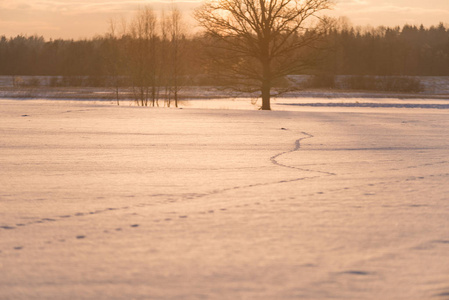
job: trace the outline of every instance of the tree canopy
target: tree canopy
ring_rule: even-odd
[[[214,56],[213,60],[216,64],[215,68],[223,79],[238,85],[251,86],[257,85],[262,94],[262,110],[270,110],[270,103],[271,89],[276,80],[284,76],[301,70],[307,62],[298,50],[311,45],[314,41],[323,36],[327,29],[325,19],[318,16],[320,11],[330,8],[331,0],[208,0],[195,13],[196,20],[205,29],[205,33],[214,49]]]

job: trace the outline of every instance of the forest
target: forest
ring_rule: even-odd
[[[329,51],[327,56],[320,66],[322,70],[332,74],[341,75],[385,75],[408,76],[449,76],[449,28],[441,23],[439,25],[426,28],[422,25],[418,27],[409,25],[391,28],[386,27],[372,28],[359,28],[347,27],[331,30],[326,38],[333,51]]]
[[[109,32],[101,36],[82,40],[46,40],[40,36],[29,36],[21,35],[14,37],[0,36],[0,76],[55,76],[48,85],[55,86],[124,86],[132,86],[137,89],[141,102],[153,98],[156,91],[160,94],[162,87],[176,99],[177,87],[188,84],[204,85],[215,84],[214,77],[208,75],[213,67],[208,59],[207,35],[189,33],[181,23],[182,15],[177,9],[160,17],[150,9],[143,9],[127,26],[120,30],[118,25],[111,22]],[[312,44],[306,49],[300,49],[298,55],[313,58],[314,64],[308,66],[295,74],[313,74],[318,76],[349,75],[404,76],[449,76],[449,28],[442,24],[430,27],[405,25],[401,27],[354,27],[343,21],[338,21],[324,33],[320,41]],[[27,84],[40,85],[39,79]]]
[[[328,32],[325,37],[327,48],[315,68],[304,71],[310,74],[321,72],[338,75],[389,75],[424,76],[449,76],[449,27],[440,24],[428,28],[415,26],[367,28],[356,27],[336,28]],[[120,67],[124,76],[127,65],[132,64],[130,50],[137,39],[128,33],[118,37],[106,34],[87,40],[47,40],[39,36],[18,36],[9,38],[0,36],[0,75],[78,76],[102,77],[110,75],[114,67]],[[183,34],[181,39],[184,63],[188,64],[184,71],[193,76],[203,73],[208,69],[201,57],[204,57],[201,36]],[[154,44],[161,56],[167,38],[157,34]]]

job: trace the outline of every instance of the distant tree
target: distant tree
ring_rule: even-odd
[[[170,13],[168,25],[169,25],[170,42],[169,46],[170,52],[170,70],[169,74],[170,82],[170,91],[173,98],[175,102],[175,107],[178,107],[179,93],[181,89],[183,84],[184,67],[184,60],[183,53],[184,55],[185,37],[182,21],[182,14],[175,6]]]
[[[326,21],[313,25],[310,20],[318,17],[317,12],[330,8],[332,0],[207,0],[195,13],[195,18],[205,30],[211,44],[219,50],[213,52],[221,56],[215,58],[227,79],[247,85],[257,85],[262,94],[262,110],[270,110],[271,89],[276,81],[285,76],[303,69],[306,63],[298,50],[310,46],[327,31]]]
[[[162,96],[164,100],[164,105],[170,108],[170,96],[169,75],[169,71],[166,66],[170,63],[169,52],[169,18],[164,10],[162,12],[160,18],[160,44],[159,49],[160,51],[158,69],[158,76],[159,80],[160,90],[162,90]]]
[[[129,69],[136,101],[140,106],[148,106],[150,99],[154,107],[157,93],[156,76],[156,52],[157,34],[156,29],[157,21],[157,17],[154,12],[150,7],[145,7],[139,11],[129,26],[129,32],[131,39],[128,46],[128,53],[130,62]]]
[[[124,63],[123,52],[124,52],[123,41],[124,36],[126,33],[126,29],[124,25],[122,29],[121,35],[118,31],[118,24],[116,20],[112,19],[109,22],[109,32],[107,33],[103,43],[102,55],[103,55],[106,66],[105,68],[114,89],[116,96],[116,102],[118,106],[120,104],[119,99],[119,94],[120,88],[122,84],[122,76],[124,67]],[[126,23],[121,23],[123,25]]]
[[[184,82],[185,64],[185,31],[183,27],[181,11],[174,5],[169,13],[162,12],[160,23],[161,32],[160,41],[161,39],[159,60],[161,63],[158,75],[163,90],[165,101],[165,106],[170,107],[173,98],[175,107],[178,107],[179,93],[182,88]]]

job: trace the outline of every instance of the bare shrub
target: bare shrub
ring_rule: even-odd
[[[61,84],[62,86],[71,87],[81,87],[84,85],[84,81],[85,81],[83,76],[64,76],[62,79]]]
[[[61,81],[59,77],[60,76],[52,76],[50,79],[49,83],[50,87],[58,87],[62,85]]]
[[[107,77],[103,76],[88,76],[85,81],[85,86],[92,87],[103,87],[107,85]]]
[[[423,87],[419,79],[411,77],[379,77],[377,80],[377,85],[379,90],[385,91],[408,92],[423,92]]]
[[[348,89],[363,90],[381,91],[400,92],[419,92],[423,91],[423,87],[419,79],[413,77],[391,76],[351,76],[344,79],[342,85]]]
[[[41,82],[39,78],[37,77],[33,77],[26,79],[23,84],[24,86],[31,87],[37,87],[41,85]]]
[[[332,89],[336,87],[335,80],[335,75],[329,74],[318,74],[310,77],[307,81],[305,85],[309,88],[328,88]]]

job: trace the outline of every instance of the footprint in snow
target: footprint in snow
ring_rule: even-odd
[[[449,246],[449,240],[436,240],[434,241],[433,242],[433,243],[442,244],[448,244]]]
[[[339,273],[342,274],[355,275],[362,276],[371,275],[372,273],[364,271],[356,270],[348,270],[350,271],[346,271]]]
[[[15,227],[9,226],[0,226],[0,228],[7,230],[11,230],[16,228]]]
[[[449,292],[443,292],[439,293],[432,296],[435,297],[446,299],[449,299]]]

